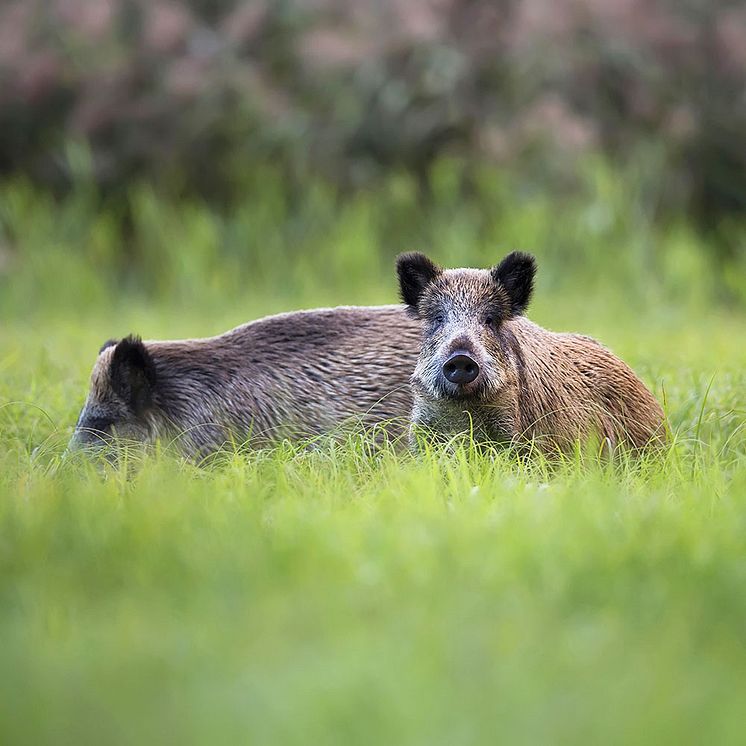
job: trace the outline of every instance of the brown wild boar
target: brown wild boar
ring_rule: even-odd
[[[546,453],[570,450],[578,440],[597,438],[612,448],[623,445],[637,449],[665,436],[664,415],[658,402],[629,367],[594,339],[576,334],[554,333],[534,324],[522,315],[531,297],[536,266],[533,256],[514,251],[492,269],[441,269],[420,252],[400,255],[397,264],[401,295],[413,316],[423,321],[421,351],[411,380],[414,398],[412,438],[420,429],[442,440],[458,433],[472,432],[476,440],[508,444],[534,443]]]
[[[327,433],[352,422],[369,427],[389,422],[392,435],[405,431],[412,405],[409,380],[419,350],[419,324],[401,306],[343,307],[280,314],[248,323],[216,337],[175,341],[142,341],[134,336],[104,344],[92,372],[91,387],[71,440],[71,448],[129,441],[148,443],[168,437],[186,456],[205,456],[230,440],[260,446],[282,437],[306,437]]]

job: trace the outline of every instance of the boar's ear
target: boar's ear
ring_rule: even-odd
[[[105,350],[112,346],[116,345],[119,341],[115,339],[110,339],[103,343],[99,350],[99,354],[100,354]]]
[[[520,315],[527,308],[533,289],[533,281],[536,270],[536,263],[534,257],[526,253],[516,251],[509,254],[496,266],[491,269],[491,274],[494,281],[502,285],[506,292],[510,301],[510,316]]]
[[[133,410],[136,414],[140,414],[151,406],[153,390],[156,382],[156,371],[152,358],[139,337],[128,336],[117,344],[113,352],[110,371],[111,377],[111,383],[114,390]]]
[[[423,254],[416,252],[410,252],[399,255],[397,259],[397,270],[399,281],[401,298],[404,303],[409,306],[410,310],[416,313],[420,297],[424,289],[443,271]]]

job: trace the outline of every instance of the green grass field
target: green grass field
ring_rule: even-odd
[[[116,232],[105,217],[74,200],[56,207],[19,185],[2,194],[4,237],[11,249],[0,291],[0,743],[444,744],[743,743],[746,673],[746,314],[718,301],[707,247],[683,226],[657,229],[600,174],[596,180],[596,213],[579,202],[557,217],[548,198],[527,199],[489,220],[442,195],[431,213],[419,213],[404,185],[334,210],[321,194],[309,195],[310,208],[326,216],[302,231],[266,195],[240,215],[222,219],[197,206],[168,209],[146,192],[138,197],[137,272],[127,274],[115,258]],[[400,249],[423,248],[444,262],[486,264],[514,247],[536,250],[541,270],[531,318],[547,327],[593,333],[631,364],[664,402],[675,437],[669,452],[637,463],[521,463],[506,454],[367,452],[360,437],[310,450],[288,444],[252,454],[225,454],[208,466],[195,466],[165,452],[142,460],[130,473],[62,457],[101,341],[133,331],[154,339],[215,333],[264,313],[304,306],[395,300],[391,257]],[[743,289],[733,271],[723,280],[736,293]]]

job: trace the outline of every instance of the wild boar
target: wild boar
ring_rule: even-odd
[[[168,437],[186,456],[204,456],[230,440],[261,446],[282,437],[305,438],[334,431],[349,423],[370,427],[387,423],[392,436],[405,431],[412,404],[409,382],[419,347],[419,322],[409,317],[402,306],[343,307],[286,313],[257,320],[211,338],[176,341],[142,341],[135,336],[103,345],[92,372],[90,389],[72,438],[71,447],[127,442],[149,443]]]
[[[413,398],[412,433],[423,430],[441,440],[458,433],[472,432],[476,440],[505,444],[535,444],[545,452],[568,452],[577,441],[596,437],[610,449],[622,444],[637,449],[665,437],[664,416],[660,405],[634,372],[614,354],[590,337],[546,330],[523,316],[532,294],[536,265],[533,256],[514,251],[491,269],[442,269],[421,253],[400,254],[397,264],[401,295],[412,316],[422,322],[421,350],[412,378]]]

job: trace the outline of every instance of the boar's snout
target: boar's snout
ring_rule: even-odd
[[[81,450],[89,450],[104,446],[110,443],[112,439],[112,435],[95,426],[77,425],[68,444],[67,450],[70,452]]]
[[[471,383],[476,380],[480,372],[480,368],[477,362],[469,355],[461,351],[453,353],[442,366],[443,374],[448,381],[457,385],[465,385]]]

